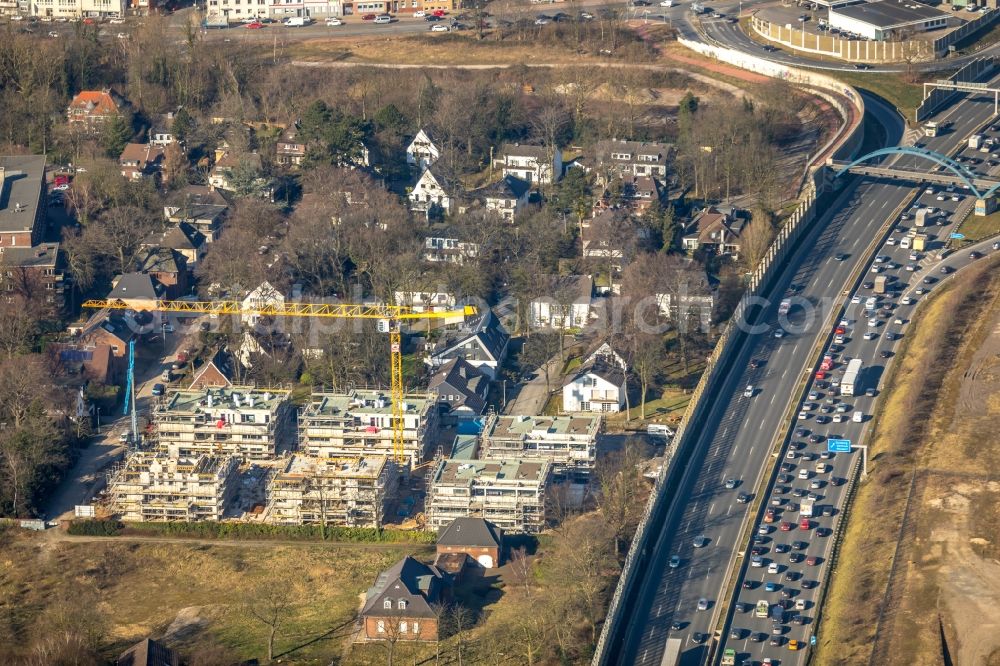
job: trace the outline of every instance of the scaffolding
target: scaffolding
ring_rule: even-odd
[[[265,521],[274,524],[319,524],[339,526],[381,528],[385,521],[385,511],[397,482],[397,467],[391,458],[387,455],[346,458],[297,455],[291,457],[283,469],[269,478],[267,490],[268,503],[265,512]]]

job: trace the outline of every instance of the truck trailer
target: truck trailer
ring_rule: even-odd
[[[879,294],[886,294],[887,275],[878,275],[874,281],[874,293]]]
[[[863,363],[861,359],[855,358],[850,361],[843,377],[840,383],[840,394],[844,396],[853,396],[858,386],[860,374],[862,370]]]
[[[680,638],[668,638],[663,657],[661,661],[661,666],[676,666],[680,663],[683,640]]]

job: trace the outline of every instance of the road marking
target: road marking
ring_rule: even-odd
[[[715,504],[714,505],[714,502],[710,505],[708,513],[710,516],[713,512]]]
[[[662,615],[662,611],[663,605],[661,604],[663,603],[659,604],[657,611],[657,617],[663,616]]]
[[[734,505],[730,504],[727,509],[726,514],[727,518],[729,516]]]

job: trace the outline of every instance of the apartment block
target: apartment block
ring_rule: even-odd
[[[312,456],[347,457],[382,455],[391,457],[393,452],[392,406],[389,392],[365,389],[346,392],[314,392],[309,405],[300,412],[298,421],[300,450]],[[438,434],[439,423],[435,397],[427,394],[406,394],[403,399],[404,449],[408,467],[415,466],[422,461]]]
[[[274,458],[277,451],[291,444],[291,418],[293,414],[288,391],[280,390],[267,391],[254,388],[238,387],[208,388],[200,391],[182,390],[170,392],[163,401],[154,407],[152,417],[160,449],[175,457],[195,456],[203,453],[216,455],[227,454],[255,460]]]
[[[499,415],[491,412],[487,417],[482,434],[482,458],[489,460],[517,459],[527,461],[545,461],[552,464],[554,475],[585,478],[593,471],[596,461],[596,444],[602,423],[601,416],[555,416]]]
[[[324,523],[330,525],[379,528],[383,525],[387,501],[394,493],[397,477],[395,464],[386,456],[368,456],[353,458],[331,458],[296,455],[268,482],[265,519],[268,523],[297,525]]]
[[[174,458],[161,451],[136,451],[108,475],[108,485],[112,509],[125,521],[217,521],[223,518],[228,505],[238,486],[238,459],[232,456],[219,456],[201,455],[190,457]]]
[[[506,532],[538,533],[545,527],[545,492],[552,475],[552,465],[546,461],[525,461],[511,458],[506,460],[480,460],[468,461],[444,459],[439,462],[433,475],[427,501],[428,522],[434,529],[446,526],[458,517],[481,517],[500,527]]]

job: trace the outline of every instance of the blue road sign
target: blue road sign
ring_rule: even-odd
[[[954,233],[954,232],[949,234],[949,239],[961,240],[965,238],[964,234],[958,233]]]
[[[828,451],[835,453],[851,453],[851,440],[843,439],[828,439],[827,441]]]

